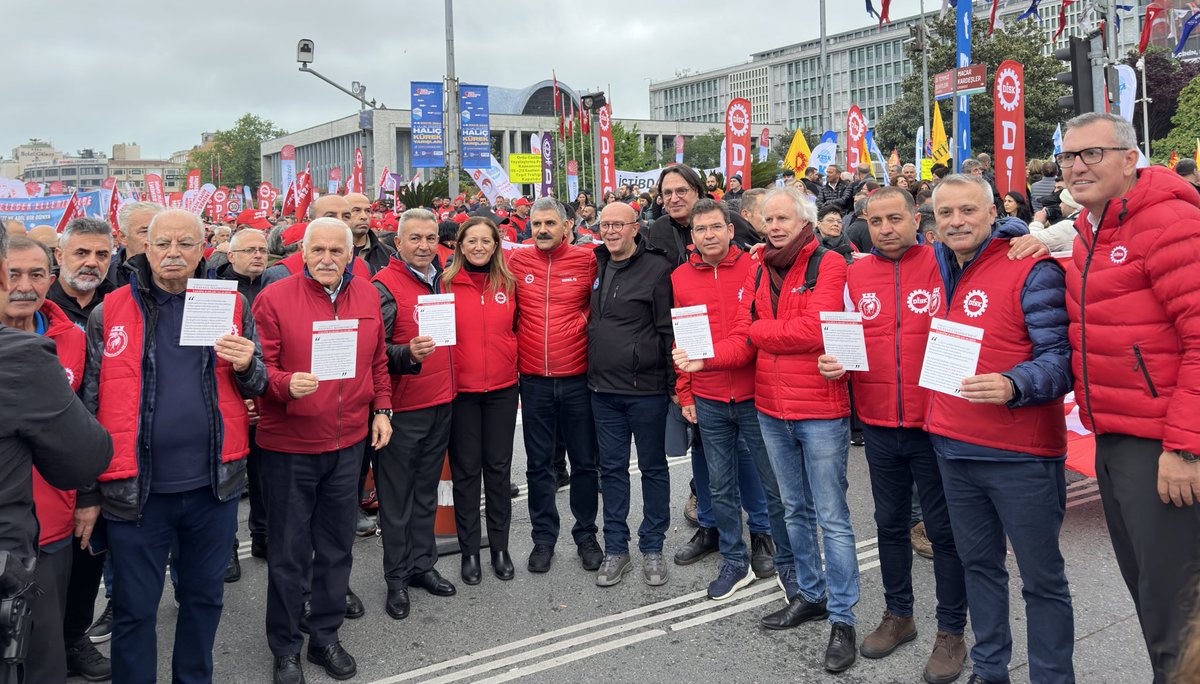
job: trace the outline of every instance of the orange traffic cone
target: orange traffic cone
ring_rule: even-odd
[[[460,553],[461,549],[458,542],[457,531],[454,515],[453,482],[447,453],[445,458],[437,492],[437,505],[434,529],[436,550],[439,556]],[[489,544],[485,530],[481,536],[481,547],[487,547]]]

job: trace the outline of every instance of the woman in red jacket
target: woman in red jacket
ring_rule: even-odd
[[[496,225],[486,217],[472,217],[459,226],[453,258],[443,274],[444,290],[455,295],[457,350],[453,357],[457,397],[453,402],[449,458],[453,481],[455,519],[461,552],[462,580],[472,586],[482,581],[479,560],[480,534],[480,479],[486,494],[486,517],[492,565],[498,579],[511,580],[515,574],[508,547],[511,512],[511,466],[518,400],[517,343],[514,327],[516,309],[514,300],[515,282],[500,249],[500,236]]]

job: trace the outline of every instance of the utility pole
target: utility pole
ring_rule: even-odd
[[[453,0],[444,0],[446,39],[446,74],[444,88],[447,100],[446,113],[447,111],[446,155],[448,178],[448,195],[452,198],[459,194],[460,152],[459,128],[460,124],[458,83],[455,73],[453,17]]]
[[[820,85],[822,118],[824,129],[821,134],[826,130],[832,130],[832,100],[831,85],[829,77],[828,55],[826,37],[826,0],[820,0],[820,69],[821,87]]]
[[[928,65],[928,39],[925,6],[924,0],[920,1],[920,9],[921,58],[922,74],[922,91],[924,138],[928,140],[931,134],[930,128],[931,124],[930,119],[931,114],[929,96]]]

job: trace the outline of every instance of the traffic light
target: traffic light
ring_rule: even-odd
[[[1068,63],[1070,70],[1056,74],[1057,82],[1067,85],[1071,91],[1070,95],[1059,98],[1058,103],[1061,108],[1073,112],[1074,116],[1093,111],[1094,104],[1092,67],[1089,56],[1089,39],[1082,37],[1070,37],[1067,46],[1054,51],[1054,58]]]

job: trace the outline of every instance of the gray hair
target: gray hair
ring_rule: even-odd
[[[744,212],[748,212],[752,213],[761,209],[762,200],[768,191],[764,188],[754,188],[746,190],[741,199],[740,210]]]
[[[438,220],[435,214],[429,210],[417,208],[405,210],[398,219],[397,235],[402,234],[406,223],[416,220],[432,222],[437,226]]]
[[[798,219],[805,221],[811,225],[815,225],[817,221],[817,214],[816,209],[812,202],[808,200],[807,196],[794,187],[776,187],[769,190],[763,199],[764,205],[779,196],[785,196],[792,204]]]
[[[978,169],[983,169],[983,164],[976,159],[968,159],[962,162],[960,169],[960,174],[969,174]]]
[[[7,232],[7,225],[4,230],[0,230],[0,260],[3,260],[7,258],[7,252],[9,239],[8,230]]]
[[[156,215],[166,209],[158,203],[142,201],[144,202],[132,202],[121,205],[117,212],[118,228],[123,235],[128,235],[126,227],[131,223],[132,215],[135,213],[145,211],[153,211]]]
[[[306,228],[302,242],[302,246],[305,252],[307,252],[310,241],[314,228],[333,227],[343,229],[345,236],[348,250],[353,253],[353,234],[349,226],[344,222],[339,219],[331,217],[321,217],[310,222]]]
[[[65,250],[69,241],[76,235],[99,235],[107,238],[110,248],[113,246],[113,234],[111,226],[105,221],[89,217],[78,217],[71,220],[64,229],[59,238],[59,247]]]
[[[933,190],[932,201],[936,208],[937,202],[937,195],[945,186],[973,186],[978,189],[985,205],[991,205],[993,194],[992,187],[983,176],[965,173],[947,175]],[[964,168],[970,160],[969,160],[963,164]]]
[[[177,218],[183,219],[195,230],[202,240],[205,234],[204,225],[200,217],[187,210],[181,209],[162,209],[154,216],[149,225],[147,236],[147,242],[150,242],[150,236],[155,232],[155,228],[162,220]]]
[[[1075,117],[1069,120],[1064,124],[1063,131],[1064,135],[1073,129],[1104,121],[1112,124],[1115,141],[1118,145],[1130,149],[1137,149],[1137,141],[1136,132],[1133,125],[1117,114],[1098,112],[1088,112]]]
[[[8,241],[6,253],[29,250],[41,252],[46,258],[48,272],[54,267],[54,260],[48,248],[40,242],[25,236],[15,236]]]
[[[244,235],[255,234],[262,236],[265,238],[267,237],[262,231],[251,228],[247,228],[233,233],[230,239],[230,249],[237,249],[241,241],[244,240]],[[269,248],[269,238],[268,240],[268,250]]]
[[[281,222],[280,224],[273,227],[267,234],[267,245],[269,253],[279,256],[286,256],[298,250],[298,246],[293,244],[285,246],[282,239],[282,233],[288,226]]]
[[[531,206],[530,213],[541,211],[555,211],[560,221],[565,223],[569,218],[563,205],[559,201],[552,197],[543,197],[534,201]]]

